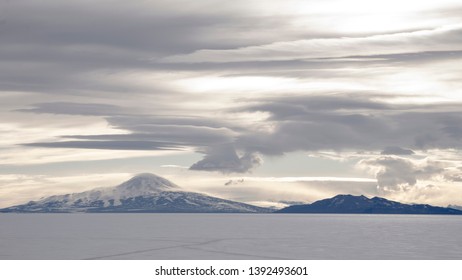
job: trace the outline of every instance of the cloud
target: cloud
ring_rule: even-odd
[[[382,158],[366,160],[362,161],[361,164],[365,164],[373,166],[378,167],[378,171],[376,173],[377,182],[379,187],[384,190],[393,190],[398,189],[402,186],[414,186],[417,181],[414,166],[411,161],[399,158],[385,157]]]
[[[229,180],[223,184],[226,185],[224,186],[235,185],[244,183],[244,179],[238,179],[236,180]]]
[[[254,61],[283,60],[298,60],[318,58],[324,58],[345,57],[357,55],[367,55],[390,54],[409,53],[433,51],[451,51],[458,50],[462,42],[459,40],[462,29],[462,25],[453,25],[428,30],[424,30],[402,33],[369,36],[354,38],[350,37],[319,39],[314,39],[280,42],[265,45],[253,46],[227,50],[201,50],[188,54],[171,56],[163,59],[164,62],[183,63],[205,63]]]
[[[205,158],[190,167],[194,170],[201,170],[243,173],[251,170],[260,165],[261,161],[258,155],[282,155],[286,153],[298,151],[364,151],[373,152],[382,151],[382,155],[413,155],[413,150],[462,148],[458,131],[462,129],[462,112],[456,103],[419,106],[408,103],[395,104],[393,100],[400,97],[364,92],[360,93],[312,95],[298,95],[275,97],[260,97],[242,100],[229,109],[219,112],[224,116],[239,116],[239,114],[260,114],[262,118],[249,124],[246,120],[239,122],[229,118],[218,119],[205,116],[191,116],[151,114],[136,114],[128,107],[94,105],[81,103],[50,103],[37,105],[34,112],[79,115],[104,115],[111,128],[124,133],[112,134],[76,135],[63,135],[55,141],[39,141],[35,143],[24,143],[28,146],[56,148],[106,149],[123,150],[186,150],[205,151]],[[121,110],[130,113],[120,114]]]
[[[462,166],[460,166],[458,167],[450,168],[444,175],[444,179],[450,182],[462,182]]]
[[[58,148],[67,148],[90,149],[117,150],[181,150],[183,147],[175,146],[170,143],[166,143],[150,141],[62,141],[60,142],[41,142],[22,144],[24,146],[35,147]]]
[[[266,44],[280,38],[289,40],[306,33],[294,29],[284,16],[276,16],[266,17],[258,13],[259,8],[244,1],[217,4],[215,0],[205,0],[195,3],[182,0],[173,0],[168,2],[144,1],[136,5],[118,0],[103,1],[96,3],[73,1],[62,2],[51,0],[40,1],[40,5],[31,0],[24,0],[20,2],[13,1],[3,4],[0,13],[0,26],[2,37],[0,52],[2,63],[0,67],[0,83],[3,90],[29,91],[60,94],[87,94],[91,96],[95,91],[109,92],[112,98],[116,92],[133,93],[134,87],[120,81],[120,74],[126,76],[141,71],[161,71],[169,68],[153,61],[164,56],[186,53],[205,48],[232,48],[257,44]],[[292,32],[269,32],[278,29]]]
[[[438,175],[445,173],[445,166],[442,162],[426,160],[418,161],[395,156],[381,156],[376,158],[366,159],[359,162],[359,165],[369,169],[374,173],[377,179],[378,188],[385,193],[390,192],[402,192],[408,191],[416,186],[418,180],[426,180]]]
[[[107,104],[87,103],[58,102],[51,103],[44,103],[32,104],[30,109],[22,109],[16,110],[20,112],[39,113],[58,114],[65,115],[79,115],[102,116],[109,115],[111,116],[117,114],[122,111],[122,107]]]
[[[408,104],[394,105],[390,102],[379,101],[373,94],[328,94],[321,96],[295,96],[267,99],[249,106],[243,110],[262,112],[269,114],[268,123],[271,123],[271,130],[260,132],[248,132],[237,139],[237,147],[255,151],[265,154],[274,155],[295,151],[341,150],[372,151],[380,151],[384,147],[395,147],[404,146],[419,150],[435,148],[445,149],[462,147],[462,143],[455,132],[462,128],[462,119],[461,110],[457,108],[449,108],[442,104],[428,105],[419,107]]]
[[[1,19],[2,43],[0,47],[0,89],[1,117],[6,126],[1,128],[9,142],[3,148],[20,147],[25,155],[32,147],[139,151],[166,150],[196,151],[205,153],[204,159],[193,165],[190,169],[242,173],[261,165],[260,155],[281,155],[295,151],[378,152],[385,147],[384,154],[402,155],[433,148],[442,149],[462,148],[461,105],[457,97],[460,86],[458,66],[461,55],[461,25],[448,25],[458,19],[450,4],[444,4],[445,14],[453,12],[454,20],[404,26],[394,33],[347,33],[325,24],[326,20],[334,15],[329,4],[310,3],[310,9],[303,11],[292,8],[301,5],[306,8],[304,1],[297,1],[281,10],[262,2],[234,1],[218,5],[212,0],[196,2],[177,0],[166,3],[147,1],[137,5],[118,0],[95,3],[44,1],[9,1]],[[412,98],[425,100],[429,94],[441,95],[452,103],[421,106],[411,101],[397,100],[410,97],[399,92],[407,85],[411,83]],[[433,71],[426,76],[420,72],[422,64]],[[390,79],[391,83],[381,83],[383,75]],[[94,122],[102,123],[97,128],[89,129]],[[423,84],[423,89],[415,90],[412,86]],[[198,87],[194,88],[184,81],[194,82]],[[434,84],[426,84],[429,76]]]
[[[416,154],[412,150],[394,146],[395,147],[387,147],[380,153],[383,155],[411,155]]]
[[[159,166],[162,168],[168,168],[181,169],[185,169],[189,168],[187,166],[183,166],[170,164],[166,164]]]
[[[219,171],[223,173],[243,173],[248,172],[262,164],[262,160],[256,153],[246,152],[243,156],[239,156],[236,151],[232,145],[221,145],[206,149],[205,157],[191,166],[189,170],[215,171]]]

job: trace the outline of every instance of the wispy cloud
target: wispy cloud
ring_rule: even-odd
[[[201,50],[188,54],[171,56],[161,60],[167,62],[200,63],[208,62],[212,63],[227,62],[255,61],[282,60],[297,60],[327,58],[333,58],[355,56],[379,55],[407,53],[414,53],[432,51],[455,51],[460,49],[462,43],[459,39],[462,32],[462,25],[455,25],[436,28],[431,30],[425,30],[402,33],[353,38],[346,37],[342,38],[314,39],[292,41],[286,42],[278,42],[265,45],[253,46],[229,50]]]

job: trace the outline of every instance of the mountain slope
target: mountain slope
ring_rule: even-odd
[[[454,205],[448,205],[448,208],[456,209],[457,210],[461,210],[462,212],[462,206]]]
[[[404,204],[378,197],[375,197],[370,199],[364,196],[342,195],[338,195],[332,198],[317,201],[311,204],[297,205],[286,207],[276,212],[281,213],[331,213],[354,214],[451,214],[458,215],[462,214],[462,211],[454,209],[434,206],[423,204]]]
[[[88,213],[131,212],[142,212],[146,213],[153,212],[165,213],[169,212],[173,213],[177,212],[206,213],[249,213],[270,212],[271,210],[247,204],[232,201],[196,193],[183,191],[180,187],[169,181],[161,177],[151,174],[139,174],[131,179],[115,187],[109,188],[100,188],[85,192],[48,197],[38,201],[32,201],[26,204],[11,207],[0,210],[0,212],[26,212],[49,213],[88,212]]]

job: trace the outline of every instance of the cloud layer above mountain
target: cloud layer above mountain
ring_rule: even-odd
[[[287,156],[286,168],[299,165],[293,154],[310,155],[321,163],[327,154],[336,154],[328,160],[342,163],[345,168],[358,168],[364,177],[376,177],[379,190],[407,192],[428,186],[457,185],[461,181],[462,117],[462,47],[461,4],[457,1],[447,0],[417,5],[395,1],[372,4],[368,1],[300,1],[234,1],[202,0],[144,1],[137,3],[116,0],[90,1],[23,0],[0,2],[0,90],[1,174],[20,173],[29,165],[128,159],[143,156],[156,157],[165,161],[162,165],[188,165],[190,172],[204,171],[228,175],[235,173],[271,172],[272,159]],[[114,164],[107,164],[107,172],[113,172]],[[43,176],[52,171],[43,166]],[[318,169],[328,173],[328,165]]]

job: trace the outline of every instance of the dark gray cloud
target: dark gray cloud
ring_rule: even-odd
[[[414,151],[413,151],[409,149],[405,149],[400,147],[393,146],[391,147],[387,147],[380,153],[383,155],[411,155],[415,154]]]
[[[109,123],[114,127],[119,129],[126,130],[131,133],[125,134],[78,135],[64,135],[60,141],[51,142],[26,143],[27,146],[54,148],[106,149],[121,150],[185,150],[189,148],[204,149],[210,146],[214,146],[232,142],[235,136],[235,132],[231,129],[222,126],[219,121],[208,120],[201,118],[192,118],[132,115],[120,115],[109,119]],[[107,115],[109,111],[104,112],[105,106],[88,106],[85,104],[67,104],[69,108],[59,106],[55,108],[55,103],[49,108],[42,106],[40,112],[60,114],[85,115]],[[62,139],[73,139],[73,141],[62,141]]]
[[[58,114],[65,115],[79,115],[100,116],[115,115],[122,112],[122,107],[107,104],[85,103],[56,102],[52,103],[45,103],[33,104],[31,109],[22,109],[16,110],[21,112],[38,113]]]
[[[217,130],[230,128],[232,130],[238,130],[240,125],[227,121],[205,116],[192,116],[170,115],[143,115],[131,114],[133,115],[117,116],[107,118],[109,124],[121,129],[125,129],[136,132],[143,133],[154,131],[158,131],[159,128],[171,126],[173,128],[179,127],[190,128],[194,128],[194,127],[206,129],[213,129]],[[225,131],[219,131],[221,135],[226,135]]]
[[[405,65],[414,67],[425,65],[430,63],[449,62],[462,59],[462,46],[453,50],[445,51],[400,52],[393,54],[355,55],[330,58],[330,57],[311,59],[283,59],[274,61],[269,59],[260,61],[209,62],[195,63],[168,63],[156,62],[153,67],[165,69],[188,71],[186,70],[205,71],[212,71],[215,73],[222,73],[224,77],[243,76],[260,76],[298,78],[321,78],[331,80],[339,79],[352,74],[344,71],[353,68],[358,68],[385,69],[388,67],[400,67]]]
[[[159,71],[170,68],[163,65],[156,65],[155,60],[164,56],[191,52],[203,48],[224,49],[266,43],[284,39],[290,40],[302,35],[308,35],[308,31],[281,32],[277,34],[269,31],[291,27],[285,17],[268,17],[260,16],[240,5],[219,3],[209,0],[193,3],[181,0],[167,1],[145,1],[135,4],[117,0],[92,3],[77,1],[69,1],[63,2],[51,0],[39,1],[24,0],[1,2],[0,29],[2,40],[0,47],[0,56],[2,60],[0,67],[0,90],[24,90],[64,94],[76,94],[86,90],[133,91],[133,86],[128,89],[122,84],[116,84],[92,78],[97,72],[106,71],[106,74],[137,70],[146,70]]]
[[[374,161],[372,160],[367,161],[368,164],[374,164],[384,167],[376,174],[378,183],[379,186],[387,190],[397,188],[401,185],[409,186],[413,186],[417,183],[417,179],[415,174],[415,168],[411,161],[406,160],[398,158],[380,158]]]
[[[371,94],[334,94],[321,96],[312,95],[250,100],[251,106],[246,102],[238,102],[232,112],[264,112],[269,114],[268,119],[261,124],[271,123],[272,130],[255,130],[238,123],[204,117],[169,116],[155,115],[116,115],[120,108],[95,104],[94,105],[61,103],[53,104],[40,104],[30,112],[87,115],[99,115],[114,114],[106,118],[112,127],[130,132],[126,134],[87,135],[68,135],[62,137],[81,141],[62,141],[43,143],[28,143],[27,145],[44,147],[141,150],[166,149],[195,149],[204,153],[204,159],[191,166],[192,170],[222,171],[226,173],[235,172],[247,172],[262,163],[257,154],[270,155],[281,155],[289,152],[300,151],[334,150],[381,151],[385,155],[412,155],[414,150],[422,150],[434,148],[462,148],[458,132],[462,129],[462,113],[455,104],[416,106],[409,104],[396,105],[383,101],[384,96]],[[400,146],[410,147],[405,149]]]
[[[344,57],[346,58],[371,59],[385,59],[388,64],[393,64],[397,63],[401,64],[405,63],[409,65],[426,63],[434,61],[443,61],[456,59],[460,59],[462,56],[462,50],[458,49],[447,51],[431,51],[417,52],[403,53],[384,55],[355,56]],[[365,60],[366,63],[369,60]]]
[[[435,176],[440,175],[444,176],[447,171],[444,163],[436,161],[425,160],[423,161],[417,161],[395,156],[383,156],[381,157],[362,160],[359,164],[366,167],[373,167],[377,180],[379,191],[383,194],[398,192],[405,192],[414,191],[418,187],[423,187],[421,186],[417,186],[418,180],[424,180],[431,179]],[[426,188],[435,186],[425,186]]]
[[[190,168],[191,170],[214,171],[219,171],[225,173],[243,173],[248,172],[254,168],[258,167],[262,162],[262,160],[257,154],[248,152],[241,156],[239,156],[235,150],[232,145],[221,145],[217,146],[211,147],[206,150],[206,154],[204,158],[194,164]]]
[[[461,25],[454,25],[435,28],[425,29],[409,32],[399,32],[392,34],[384,34],[369,36],[355,37],[322,38],[277,42],[265,45],[255,45],[247,47],[221,50],[209,49],[204,49],[187,54],[167,57],[163,61],[175,63],[228,62],[251,61],[286,60],[293,60],[333,58],[337,58],[358,55],[358,49],[361,49],[361,55],[390,55],[406,53],[413,53],[437,51],[456,51],[460,50],[462,41],[460,40],[462,31]]]
[[[176,146],[191,147],[197,147],[195,148],[206,147],[209,145],[215,145],[228,142],[233,138],[225,134],[229,132],[224,129],[219,129],[195,127],[171,126],[151,126],[149,131],[142,133],[120,134],[90,135],[70,135],[64,136],[61,138],[79,139],[87,141],[95,140],[107,143],[111,146],[110,142],[117,142],[122,141],[127,143],[131,142],[135,144],[140,141],[159,141],[163,143],[169,143]]]
[[[418,150],[434,148],[458,148],[462,146],[457,132],[462,128],[462,119],[461,110],[448,110],[443,103],[442,108],[437,105],[430,106],[390,105],[382,101],[376,101],[364,94],[348,95],[286,97],[263,101],[259,104],[250,106],[245,110],[266,112],[270,114],[269,120],[275,128],[266,134],[258,133],[250,133],[237,139],[238,147],[246,147],[265,154],[279,154],[292,151],[303,150],[380,150],[384,147],[403,146]]]
[[[22,144],[25,146],[37,147],[56,148],[65,148],[88,149],[118,150],[179,150],[183,148],[170,143],[166,143],[150,141],[117,141],[113,140],[111,141],[72,141],[50,142],[42,142]]]
[[[195,117],[155,116],[139,116],[134,115],[130,116],[120,116],[107,119],[113,127],[129,131],[133,133],[126,135],[115,135],[85,136],[81,138],[85,139],[98,138],[107,140],[124,139],[128,139],[135,140],[139,139],[159,141],[196,148],[205,147],[226,143],[233,142],[237,134],[234,130],[235,126],[219,120],[215,120],[202,117],[193,118]]]
[[[251,107],[252,110],[265,111],[270,111],[275,118],[282,117],[286,117],[309,114],[310,112],[323,111],[339,111],[344,110],[349,111],[372,110],[391,110],[397,107],[395,106],[389,105],[383,102],[372,100],[376,97],[382,96],[374,93],[363,94],[359,93],[353,94],[343,93],[341,94],[311,95],[292,95],[289,97],[269,98],[262,104]]]
[[[205,40],[209,32],[215,33],[217,27],[224,26],[235,21],[237,16],[234,12],[225,13],[217,11],[215,14],[203,9],[202,5],[189,5],[182,1],[175,0],[167,2],[151,1],[135,4],[118,1],[103,1],[89,5],[76,1],[69,1],[65,3],[57,1],[41,1],[39,6],[36,1],[15,1],[4,5],[8,12],[2,15],[2,29],[4,37],[9,42],[18,44],[30,41],[38,44],[53,45],[82,46],[82,49],[70,50],[78,52],[87,50],[84,46],[106,46],[110,48],[116,47],[121,49],[142,51],[153,54],[183,52],[196,49],[201,46],[210,45],[217,47],[224,46],[224,41]],[[253,24],[254,19],[241,16],[243,26]],[[179,10],[178,5],[188,6],[187,12]],[[237,45],[229,40],[227,45]],[[212,4],[210,0],[202,4]]]
[[[240,179],[236,180],[229,180],[223,184],[226,186],[235,185],[236,185],[244,183],[244,179]]]
[[[450,182],[462,182],[462,166],[460,166],[455,168],[447,170],[447,171],[444,175],[444,179]]]

